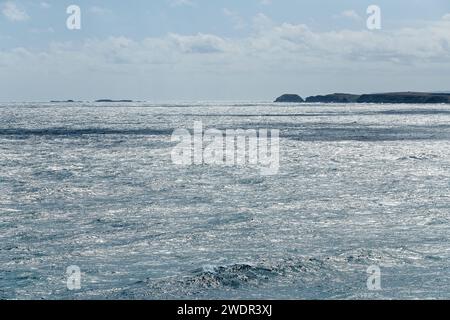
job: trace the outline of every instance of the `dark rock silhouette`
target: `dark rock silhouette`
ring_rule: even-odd
[[[318,103],[316,102],[325,103],[353,103],[357,102],[357,101],[360,96],[358,95],[349,94],[341,93],[333,93],[335,94],[323,95],[313,96],[306,98],[306,102],[313,103]]]
[[[280,103],[300,103],[304,102],[303,98],[296,94],[284,94],[276,99],[275,102]]]
[[[360,96],[357,101],[359,103],[412,103],[418,104],[441,103],[450,103],[450,94],[429,93],[411,92],[402,92],[398,93],[392,93],[370,94],[365,94]]]
[[[308,97],[304,100],[299,96],[295,94],[286,94],[279,97],[275,102],[290,102],[299,103],[303,102],[312,103],[386,103],[402,104],[400,103],[419,104],[446,103],[450,103],[450,93],[435,93],[413,92],[393,92],[391,93],[364,94],[360,95],[341,93],[337,93],[325,95],[312,96]]]

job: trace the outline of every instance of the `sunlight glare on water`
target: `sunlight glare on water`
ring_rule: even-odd
[[[450,298],[450,220],[450,109],[443,105],[298,105],[237,102],[157,105],[145,103],[101,104],[0,104],[0,299],[61,299],[84,298],[88,299],[269,298],[274,299],[315,298]],[[202,121],[206,129],[280,129],[280,170],[276,176],[263,176],[255,168],[197,165],[181,167],[171,162],[171,132],[181,128],[192,130],[194,121]],[[66,286],[66,267],[77,265],[82,270],[81,290],[69,291]],[[367,290],[367,268],[372,265],[381,266],[382,291]]]

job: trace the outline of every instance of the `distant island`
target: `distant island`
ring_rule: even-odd
[[[97,103],[129,103],[134,101],[132,100],[118,100],[104,99],[100,99],[95,101]]]
[[[103,99],[93,101],[96,103],[131,103],[135,101],[133,100],[121,100]],[[80,103],[83,101],[67,100],[51,100],[50,103],[73,103],[78,102],[76,103]]]
[[[274,101],[277,103],[341,103],[397,103],[422,104],[443,103],[450,103],[450,93],[434,93],[412,92],[395,92],[391,93],[364,94],[360,95],[341,93],[337,93],[325,95],[311,96],[304,99],[296,94],[285,94],[279,97]]]
[[[62,101],[56,100],[52,100],[49,102],[54,103],[73,103],[76,101],[72,100],[66,100]]]

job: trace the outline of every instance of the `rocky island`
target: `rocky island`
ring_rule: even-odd
[[[311,103],[386,103],[398,103],[421,104],[444,103],[450,103],[450,93],[436,93],[414,92],[394,92],[392,93],[387,93],[365,94],[360,95],[341,93],[336,93],[325,95],[321,95],[308,97],[304,100],[300,96],[292,94],[285,94],[275,100],[275,102],[296,103],[300,103],[304,102]]]
[[[287,103],[300,103],[304,102],[303,98],[296,94],[285,94],[277,98],[275,102],[280,103],[284,102]]]

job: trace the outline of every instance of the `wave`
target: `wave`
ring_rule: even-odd
[[[275,288],[288,288],[285,290],[296,290],[295,296],[299,296],[303,298],[348,298],[350,293],[356,295],[355,288],[361,288],[361,293],[365,292],[365,281],[367,268],[372,265],[394,267],[412,266],[421,260],[437,260],[429,256],[404,248],[395,248],[384,250],[356,248],[337,255],[317,258],[309,257],[294,257],[272,261],[268,258],[261,259],[260,263],[241,263],[226,265],[206,265],[192,271],[188,274],[162,279],[148,279],[135,283],[135,287],[131,286],[120,293],[121,298],[177,299],[182,298],[194,299],[207,297],[228,298],[227,294],[234,297],[239,293],[248,298],[247,292],[265,292],[264,298],[277,298],[271,290]],[[292,295],[291,291],[287,296]]]

